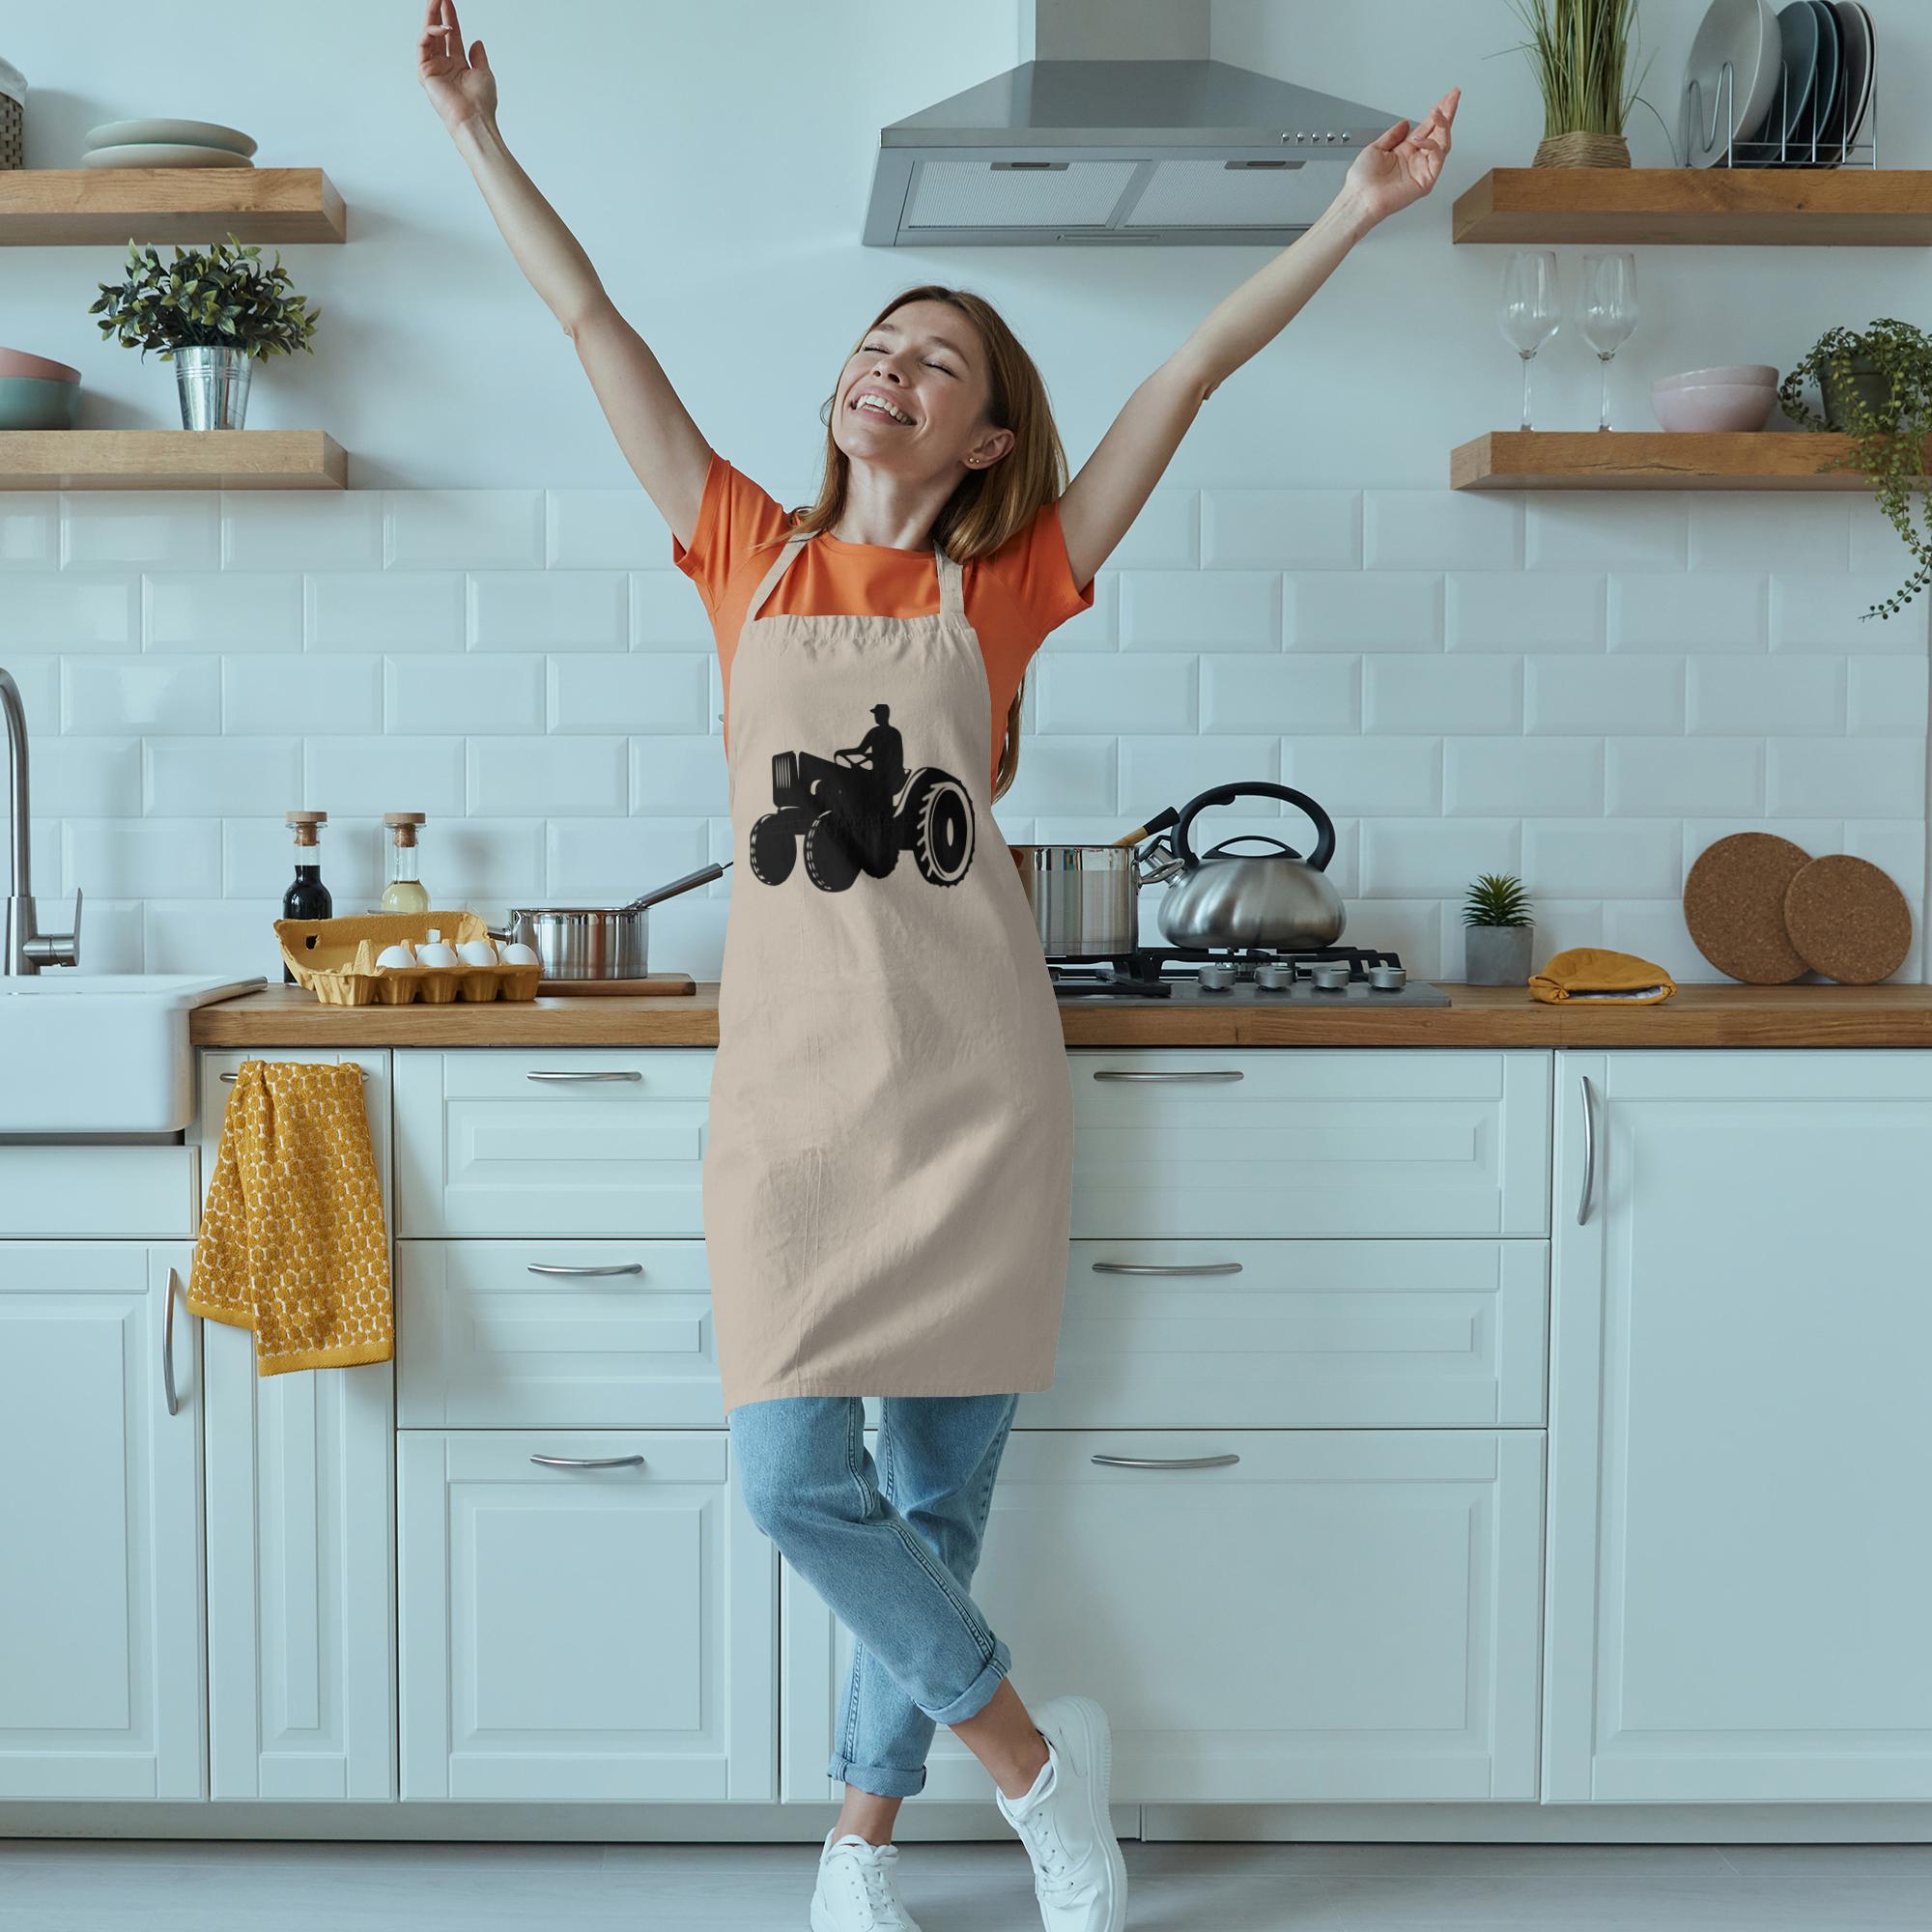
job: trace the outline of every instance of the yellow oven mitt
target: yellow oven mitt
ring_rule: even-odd
[[[387,1360],[393,1356],[393,1308],[383,1206],[357,1065],[250,1061],[242,1062],[225,1114],[185,1298],[195,1315],[254,1330],[258,1375]]]
[[[1541,971],[1531,976],[1527,983],[1535,999],[1550,1003],[1571,1000],[1641,1004],[1661,1002],[1676,990],[1675,983],[1663,968],[1638,956],[1608,949],[1583,947],[1567,950],[1552,955]]]

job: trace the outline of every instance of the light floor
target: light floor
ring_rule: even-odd
[[[810,1846],[396,1845],[0,1839],[0,1928],[12,1932],[751,1932],[805,1927],[816,1855]],[[1545,1927],[1569,1932],[1684,1932],[1684,1928],[1763,1928],[1763,1932],[1840,1932],[1840,1928],[1932,1927],[1932,1846],[1532,1846],[1149,1843],[1123,1845],[1130,1879],[1129,1932],[1327,1932],[1327,1928]],[[1025,1853],[1013,1844],[916,1842],[901,1848],[901,1889],[923,1932],[1031,1932],[1038,1923]]]

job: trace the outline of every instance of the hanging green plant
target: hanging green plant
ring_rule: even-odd
[[[1932,438],[1932,338],[1911,324],[1880,318],[1859,332],[1835,327],[1825,332],[1782,381],[1778,394],[1783,412],[1807,430],[1849,435],[1853,448],[1822,466],[1825,469],[1858,468],[1872,481],[1878,505],[1899,534],[1914,563],[1902,588],[1868,609],[1863,617],[1895,615],[1932,582],[1932,497],[1927,497],[1927,440]],[[1817,384],[1823,413],[1812,412],[1804,399],[1806,383]],[[1923,531],[1915,526],[1912,497],[1919,496]]]
[[[173,351],[189,347],[229,347],[261,358],[300,349],[313,355],[311,336],[321,312],[293,291],[277,251],[273,267],[261,266],[259,246],[241,247],[233,234],[208,251],[174,248],[174,262],[164,267],[156,249],[128,243],[128,277],[121,283],[98,283],[100,295],[87,312],[98,316],[103,336],[116,335],[122,346],[159,351],[161,361],[173,360]]]

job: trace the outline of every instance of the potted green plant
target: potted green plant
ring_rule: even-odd
[[[1535,927],[1528,915],[1532,909],[1520,880],[1511,875],[1481,874],[1468,889],[1463,915],[1465,927],[1465,983],[1481,985],[1515,985],[1527,983]]]
[[[277,252],[272,268],[261,266],[259,246],[241,247],[232,233],[209,251],[174,249],[174,261],[164,268],[156,249],[129,242],[127,280],[98,284],[100,294],[88,312],[99,316],[103,336],[116,335],[123,346],[159,350],[161,361],[175,360],[185,429],[240,429],[244,419],[250,372],[256,359],[300,348],[312,355],[311,336],[320,312],[292,290]]]
[[[1632,80],[1628,73],[1638,45],[1636,0],[1510,0],[1529,38],[1519,46],[1531,60],[1544,103],[1545,130],[1532,163],[1539,166],[1630,167],[1631,161],[1624,129],[1649,62]]]
[[[1889,617],[1903,610],[1932,580],[1932,497],[1926,497],[1928,440],[1932,439],[1932,338],[1914,326],[1892,319],[1878,319],[1858,331],[1836,327],[1827,330],[1784,378],[1777,392],[1783,412],[1806,430],[1838,432],[1854,439],[1852,449],[1822,467],[1861,469],[1873,485],[1878,506],[1895,527],[1914,565],[1902,588],[1862,613]],[[1823,413],[1811,412],[1804,398],[1806,383],[1817,384]],[[1919,495],[1924,530],[1915,527],[1912,497]]]

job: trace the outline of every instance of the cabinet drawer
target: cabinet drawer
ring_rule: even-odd
[[[196,1232],[200,1192],[198,1151],[192,1145],[38,1145],[0,1146],[0,1237],[46,1238],[186,1238]]]
[[[1398,1427],[1542,1426],[1544,1413],[1548,1252],[1545,1242],[1474,1240],[1186,1241],[1073,1241],[1053,1388],[1022,1396],[1015,1422],[1021,1427]]]
[[[703,1244],[699,1241],[404,1240],[397,1246],[398,1418],[402,1427],[721,1428],[724,1425]]]
[[[574,1049],[536,1051],[483,1048],[447,1051],[403,1050],[396,1054],[398,1234],[405,1236],[701,1236],[701,1155],[713,1056],[711,1049]]]
[[[1346,1049],[1077,1050],[1069,1054],[1075,1103],[1072,1233],[1078,1236],[1539,1236],[1547,1234],[1550,1056],[1539,1050]]]

